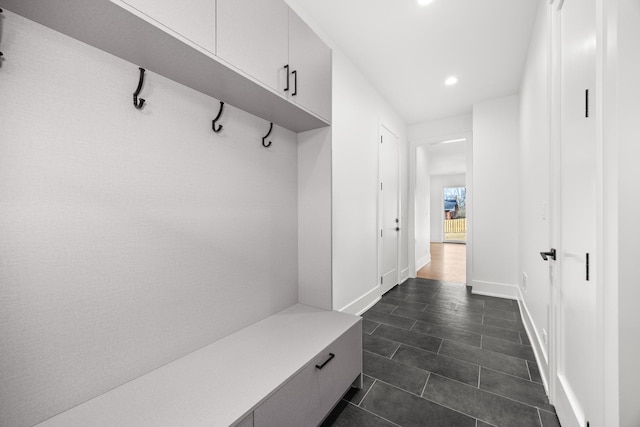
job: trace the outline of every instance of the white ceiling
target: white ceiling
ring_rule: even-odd
[[[541,0],[437,0],[425,7],[418,7],[415,0],[295,0],[361,71],[405,120],[409,124],[471,112],[473,103],[518,92],[537,7]],[[458,75],[459,83],[452,87],[444,86],[444,80],[451,75]]]

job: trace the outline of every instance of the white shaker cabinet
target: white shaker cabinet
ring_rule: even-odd
[[[282,91],[285,75],[284,67],[288,62],[288,45],[289,41],[288,24],[288,18],[289,8],[285,2],[280,0],[217,0],[217,56],[245,73],[278,92]]]
[[[296,103],[325,119],[330,121],[331,117],[331,50],[295,12],[290,9],[289,16],[289,46],[290,84],[289,95]]]
[[[328,121],[331,117],[331,50],[283,0],[264,0],[257,2],[250,0],[217,0],[217,56],[307,110]]]
[[[164,0],[120,0],[121,4],[127,5],[168,29],[172,32],[211,53],[216,55],[216,0],[191,0],[183,2]]]

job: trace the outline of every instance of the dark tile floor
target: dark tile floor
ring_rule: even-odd
[[[328,417],[323,426],[491,426],[506,427],[523,426],[550,427],[559,425],[553,406],[548,402],[531,346],[522,323],[517,302],[499,298],[473,295],[465,285],[426,279],[410,279],[383,295],[383,299],[363,315],[363,358],[364,386],[362,390],[351,390]]]

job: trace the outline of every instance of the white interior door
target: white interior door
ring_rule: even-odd
[[[386,292],[398,283],[398,250],[400,230],[399,213],[399,139],[382,125],[379,146],[379,211],[379,269],[381,281],[382,293]]]
[[[597,166],[596,149],[596,128],[594,95],[596,91],[596,0],[565,0],[559,12],[560,32],[560,92],[559,209],[559,245],[558,258],[559,264],[556,338],[557,351],[555,365],[556,406],[562,426],[574,426],[599,425],[595,421],[601,419],[602,389],[601,368],[598,364],[598,354],[602,345],[596,340],[597,324],[595,259],[597,198],[596,191]]]

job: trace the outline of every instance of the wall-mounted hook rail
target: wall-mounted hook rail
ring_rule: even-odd
[[[138,95],[139,95],[143,85],[144,81],[145,68],[139,67],[140,73],[139,82],[136,90],[133,95],[133,104],[136,109],[142,109],[145,103],[145,99],[139,98],[141,99],[138,99]]]
[[[266,142],[266,138],[268,138],[272,131],[273,127],[273,123],[271,121],[270,126],[268,133],[262,138],[262,145],[266,148],[267,148],[273,143],[270,141],[269,140],[267,144]]]
[[[212,121],[212,130],[216,133],[220,132],[223,128],[223,125],[217,125],[217,122],[220,118],[222,114],[224,105],[224,102],[220,101],[220,105],[218,114],[217,115]]]

